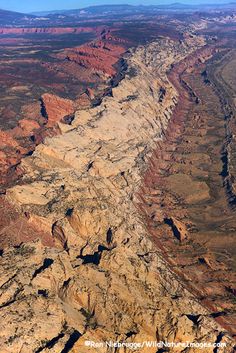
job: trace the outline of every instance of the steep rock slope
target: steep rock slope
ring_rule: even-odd
[[[24,156],[33,152],[36,146],[47,136],[52,136],[60,133],[57,123],[62,120],[69,124],[76,110],[91,106],[93,101],[100,100],[109,88],[111,80],[117,80],[117,73],[122,64],[119,60],[129,44],[125,41],[113,35],[111,30],[104,27],[94,27],[93,31],[96,33],[96,39],[88,42],[84,39],[87,44],[77,45],[71,48],[65,48],[59,52],[50,51],[50,44],[53,48],[53,36],[48,37],[48,47],[46,56],[32,58],[28,47],[30,57],[18,58],[10,48],[4,47],[4,50],[9,50],[12,60],[2,58],[0,67],[2,71],[0,77],[2,84],[2,89],[0,96],[4,95],[0,110],[0,135],[2,139],[0,146],[0,166],[1,170],[0,181],[0,192],[11,185],[22,176],[15,171],[16,167]],[[58,34],[56,28],[46,28],[42,31],[31,28],[6,28],[12,36],[15,31],[23,31],[23,34],[34,33],[33,42],[24,36],[17,38],[17,42],[22,41],[35,48],[33,43],[38,34],[57,34],[59,42],[65,40],[60,34],[66,33],[68,28],[61,27]],[[77,29],[72,27],[73,38],[80,39],[79,33],[83,33],[83,28]],[[10,39],[3,36],[1,40],[3,47]],[[38,49],[40,43],[36,41]]]
[[[98,342],[110,339],[115,341],[136,342],[163,340],[181,342],[189,341],[202,342],[227,342],[227,347],[216,352],[232,352],[232,340],[210,317],[210,313],[199,304],[192,294],[185,289],[163,259],[159,251],[153,244],[135,206],[135,198],[146,163],[156,142],[162,137],[179,96],[167,78],[166,73],[170,66],[192,52],[194,47],[204,45],[203,41],[195,38],[191,41],[178,43],[162,39],[147,46],[137,48],[127,59],[129,69],[126,76],[112,92],[112,97],[105,97],[100,106],[77,113],[72,125],[61,125],[62,135],[48,139],[37,147],[33,155],[23,160],[20,167],[26,171],[22,183],[8,190],[4,201],[15,211],[14,218],[1,226],[2,245],[6,237],[11,238],[13,244],[19,246],[4,248],[1,260],[1,319],[4,324],[0,336],[0,342],[3,352],[81,352],[117,352],[115,348],[109,350],[105,347],[91,348],[85,346],[85,341],[90,340]],[[28,233],[28,243],[23,245],[21,236],[27,228],[39,230]],[[156,353],[158,348],[142,346],[136,352]],[[187,350],[180,347],[171,351],[182,352]],[[204,352],[213,352],[213,347],[204,349]],[[198,349],[190,348],[188,352],[198,352]],[[45,237],[37,241],[42,232]],[[131,349],[119,351],[129,353]]]

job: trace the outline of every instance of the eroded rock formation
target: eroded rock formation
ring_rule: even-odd
[[[106,29],[106,25],[90,28],[85,27],[62,28],[4,28],[1,34],[22,34],[33,33],[37,38],[37,32],[52,35],[71,33],[75,35],[92,31],[96,34],[97,39],[87,42],[86,44],[63,49],[58,52],[54,50],[41,58],[36,49],[28,53],[31,58],[18,58],[13,52],[11,60],[1,59],[2,68],[0,75],[3,82],[3,89],[4,93],[0,92],[4,96],[0,113],[0,133],[2,137],[0,144],[0,160],[1,174],[0,179],[1,191],[20,178],[21,172],[17,166],[23,157],[33,152],[36,146],[46,137],[61,133],[57,123],[61,121],[69,125],[74,118],[75,110],[89,108],[93,101],[99,101],[110,86],[110,80],[115,79],[119,68],[119,59],[126,49],[126,41],[114,36],[112,30]],[[22,42],[29,44],[29,39],[22,35]],[[9,38],[2,36],[1,41],[6,44]],[[53,45],[53,40],[51,35],[50,38],[48,46]],[[32,52],[38,58],[32,58]],[[62,35],[59,40],[64,40]],[[11,46],[9,51],[11,54]]]
[[[84,353],[107,352],[107,348],[89,348],[84,345],[85,340],[102,341],[110,339],[116,341],[137,342],[161,340],[183,342],[226,342],[228,346],[216,352],[231,353],[233,348],[232,340],[213,319],[208,311],[199,304],[193,293],[189,292],[170,268],[152,241],[136,206],[137,200],[135,196],[152,150],[164,133],[179,95],[168,79],[166,73],[172,65],[190,54],[196,46],[200,47],[205,43],[202,39],[194,38],[186,42],[176,42],[166,39],[161,39],[151,44],[138,48],[127,58],[128,69],[125,77],[112,92],[112,96],[104,98],[100,106],[78,112],[74,121],[69,125],[58,124],[63,134],[47,139],[37,147],[33,155],[24,159],[19,167],[25,172],[21,183],[7,190],[2,202],[8,202],[12,210],[12,218],[1,225],[1,242],[4,248],[1,258],[1,319],[4,324],[0,334],[0,344],[4,352],[53,352],[57,353],[67,351]],[[38,233],[31,230],[27,244],[21,236],[28,226],[38,229]],[[157,348],[144,347],[136,351],[142,353],[157,353]],[[6,246],[4,242],[7,235],[15,247]],[[183,230],[183,225],[172,220],[179,229]],[[214,348],[206,348],[203,352],[212,353]],[[188,353],[197,353],[198,349],[190,348]],[[184,352],[184,349],[173,349],[172,352]],[[165,91],[160,103],[160,90]]]
[[[72,115],[75,111],[75,109],[74,102],[68,99],[65,99],[52,94],[50,94],[46,93],[42,95],[42,115],[47,119],[47,123],[48,127],[52,127],[53,126],[59,122],[65,117],[69,115]]]
[[[61,53],[56,54],[56,57],[61,60],[65,60],[78,65],[86,70],[87,69],[92,70],[95,72],[106,74],[108,77],[115,75],[116,71],[114,65],[118,60],[121,54],[123,54],[125,50],[123,46],[108,42],[114,38],[105,36],[107,35],[102,35],[103,39],[95,41],[87,45],[82,46],[66,50]]]

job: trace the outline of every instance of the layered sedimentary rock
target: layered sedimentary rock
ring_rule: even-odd
[[[235,261],[234,257],[235,249],[234,235],[235,231],[234,198],[230,183],[229,166],[234,169],[233,159],[229,153],[225,155],[225,144],[229,150],[233,152],[230,126],[234,126],[234,114],[226,116],[231,107],[227,102],[227,95],[224,91],[224,86],[215,85],[212,76],[207,74],[208,70],[216,74],[215,61],[218,57],[220,67],[225,66],[226,58],[219,60],[220,54],[213,48],[207,47],[197,55],[193,55],[176,66],[169,76],[178,88],[182,98],[175,110],[163,141],[157,144],[156,150],[153,154],[143,181],[143,186],[140,192],[141,206],[147,216],[147,223],[150,231],[158,246],[175,271],[198,296],[202,304],[208,307],[217,321],[233,334],[235,334]],[[209,53],[214,57],[209,61]]]
[[[110,80],[115,78],[119,67],[118,62],[125,49],[126,41],[113,36],[112,31],[102,27],[94,27],[93,31],[98,39],[79,46],[75,46],[58,51],[52,50],[55,46],[52,35],[47,43],[47,54],[39,54],[35,47],[24,35],[28,33],[34,34],[34,41],[38,32],[45,35],[58,34],[59,42],[64,41],[64,37],[59,34],[73,33],[73,40],[82,33],[90,32],[88,27],[75,28],[43,28],[42,30],[33,28],[5,28],[2,34],[22,34],[21,38],[24,44],[32,45],[32,50],[28,49],[26,56],[16,55],[14,50],[9,46],[9,54],[11,59],[3,57],[1,61],[2,67],[0,74],[3,85],[0,94],[3,98],[0,110],[0,132],[3,138],[0,144],[0,165],[1,169],[0,184],[2,190],[18,179],[21,174],[16,168],[22,157],[32,152],[36,146],[47,136],[51,136],[60,133],[57,122],[71,123],[75,110],[91,106],[92,102],[100,99],[104,94],[110,85]],[[2,42],[8,39],[3,35]]]
[[[1,29],[0,27],[0,34],[68,34],[72,33],[73,34],[88,33],[100,30],[95,27],[49,27],[35,28],[31,27],[13,28],[2,27]]]
[[[65,117],[74,113],[75,109],[73,101],[56,96],[52,94],[51,94],[46,93],[42,95],[42,104],[43,114],[47,119],[47,123],[48,127],[51,127],[62,120]]]
[[[79,111],[71,125],[59,124],[62,135],[48,139],[37,147],[33,155],[23,160],[20,167],[25,173],[20,184],[8,190],[2,201],[10,205],[12,218],[1,225],[1,242],[4,248],[1,258],[1,319],[4,324],[0,336],[0,344],[4,352],[81,352],[108,352],[107,348],[90,348],[85,346],[85,340],[100,341],[109,340],[130,342],[159,341],[227,343],[226,347],[216,352],[233,352],[232,340],[212,318],[209,311],[201,306],[196,299],[182,284],[166,263],[159,249],[153,244],[136,206],[136,197],[147,162],[156,143],[162,138],[178,98],[178,93],[168,79],[166,73],[170,66],[190,54],[194,47],[205,45],[202,39],[193,38],[187,42],[178,42],[162,39],[146,46],[137,48],[127,59],[128,67],[125,77],[112,92],[112,96],[104,98],[100,106],[90,109]],[[158,348],[144,346],[135,351],[142,353],[157,353]],[[172,219],[175,226],[185,232],[184,226]],[[25,239],[27,227],[39,231],[30,231],[27,243]],[[7,236],[15,247],[8,247],[4,242]],[[170,352],[182,352],[187,350],[179,347]],[[188,348],[189,353],[199,352],[198,348]],[[205,348],[204,352],[213,353],[213,347]],[[129,353],[131,349],[119,351]]]
[[[116,71],[114,64],[116,64],[120,56],[125,51],[124,46],[117,45],[116,41],[109,43],[110,40],[114,40],[114,38],[104,35],[102,35],[102,39],[79,47],[66,50],[61,53],[54,55],[61,60],[65,60],[72,63],[80,66],[84,71],[89,70],[96,72],[105,74],[109,77],[115,75]]]

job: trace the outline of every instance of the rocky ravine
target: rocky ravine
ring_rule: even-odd
[[[9,189],[2,200],[14,209],[14,217],[1,227],[2,244],[7,237],[20,246],[4,248],[1,259],[1,320],[4,324],[1,330],[0,346],[3,353],[12,352],[80,352],[109,352],[106,348],[89,348],[84,345],[85,340],[101,341],[109,339],[116,341],[141,342],[148,340],[211,342],[225,341],[229,344],[223,349],[204,348],[204,352],[233,352],[231,339],[209,315],[208,311],[201,306],[190,292],[182,286],[175,274],[168,268],[159,251],[153,244],[135,206],[135,198],[146,163],[156,142],[162,137],[178,98],[177,92],[167,79],[166,73],[170,66],[192,52],[194,47],[204,45],[203,40],[194,38],[181,43],[163,39],[144,47],[139,47],[127,57],[129,69],[125,77],[113,91],[113,96],[104,98],[100,106],[87,110],[78,112],[71,126],[61,124],[62,135],[48,139],[37,147],[33,155],[23,160],[21,167],[26,171],[22,184]],[[156,353],[158,348],[142,348],[136,352]],[[182,352],[184,348],[170,351]],[[192,348],[187,352],[199,352]],[[43,233],[42,239],[36,240]]]

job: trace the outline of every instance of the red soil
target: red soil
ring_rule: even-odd
[[[176,245],[171,239],[168,243],[163,241],[162,236],[166,236],[168,232],[168,226],[165,230],[165,235],[161,233],[160,229],[156,230],[154,222],[164,222],[164,219],[171,218],[168,210],[173,210],[174,206],[173,201],[168,195],[163,196],[162,186],[165,185],[165,173],[173,162],[171,158],[174,151],[184,131],[185,120],[192,105],[192,99],[182,81],[182,77],[183,73],[198,70],[202,71],[204,67],[203,63],[217,50],[213,47],[206,47],[201,49],[174,67],[168,77],[179,93],[179,100],[166,131],[164,139],[157,144],[156,150],[154,150],[149,162],[149,166],[144,176],[142,186],[138,194],[139,200],[138,207],[144,215],[150,235],[172,270],[177,276],[186,286],[190,292],[198,298],[202,298],[201,303],[212,313],[218,312],[219,308],[216,301],[209,299],[205,292],[207,289],[203,281],[202,288],[195,285],[183,271],[182,264],[188,259],[181,255],[184,254],[184,249],[183,244],[179,259],[173,250]],[[227,330],[235,335],[235,330],[230,319],[216,316],[215,320]],[[182,210],[178,210],[178,218],[187,218],[187,211],[184,207]],[[183,239],[180,239],[180,243],[185,240],[183,235]]]
[[[77,109],[88,107],[93,99],[100,95],[103,95],[103,91],[96,92],[96,89],[86,88],[86,83],[101,83],[105,87],[105,83],[107,86],[107,79],[112,77],[118,72],[114,66],[126,49],[124,43],[126,42],[114,36],[110,31],[100,27],[95,28],[85,27],[79,27],[77,28],[4,28],[0,29],[0,33],[9,34],[36,33],[62,34],[65,33],[78,33],[94,31],[99,34],[98,39],[78,47],[70,48],[65,49],[56,54],[50,54],[57,61],[34,59],[25,57],[21,59],[16,58],[15,65],[24,68],[26,63],[32,72],[29,72],[29,84],[32,85],[36,79],[38,85],[49,90],[41,96],[35,97],[38,101],[22,104],[20,113],[16,113],[14,105],[8,104],[1,113],[6,121],[14,121],[17,115],[22,116],[15,128],[0,133],[0,160],[1,173],[0,182],[2,190],[20,177],[21,173],[20,169],[15,167],[20,163],[21,158],[34,150],[35,146],[43,140],[45,136],[49,136],[60,133],[57,123],[61,121],[68,123],[64,117],[72,116]],[[58,92],[61,92],[65,97],[65,89],[70,92],[70,86],[66,87],[69,78],[78,79],[78,93],[74,100],[62,98]],[[11,81],[10,87],[20,87],[25,85],[10,72],[8,78],[8,73],[3,71],[1,78],[6,82]],[[82,94],[80,82],[84,82],[85,88]],[[5,60],[4,64],[8,65],[10,61]],[[22,100],[25,101],[25,94]],[[33,65],[38,65],[35,69]],[[61,82],[65,82],[64,86]],[[22,74],[24,77],[24,70]]]

